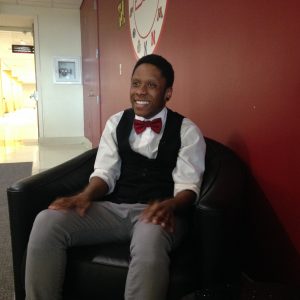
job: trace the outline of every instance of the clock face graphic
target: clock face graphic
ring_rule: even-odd
[[[165,15],[166,10],[167,0],[129,0],[128,3],[129,12],[130,28],[130,33],[133,46],[137,57],[140,58],[145,55],[153,53],[154,50],[157,45]]]

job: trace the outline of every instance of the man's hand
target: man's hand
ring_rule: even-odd
[[[173,232],[175,229],[175,210],[177,215],[181,215],[188,211],[192,204],[196,198],[196,194],[192,191],[188,190],[184,190],[178,193],[177,193],[175,197],[167,199],[161,202],[156,201],[152,203],[145,209],[141,215],[140,219],[145,222],[162,225],[161,226],[169,232]]]
[[[141,216],[141,220],[147,223],[151,223],[156,224],[161,226],[166,230],[170,232],[173,232],[175,228],[174,206],[172,202],[172,199],[170,199],[160,202],[155,202],[149,205],[143,212]]]
[[[66,211],[70,209],[74,209],[79,215],[83,217],[86,211],[89,207],[91,203],[91,201],[83,194],[81,193],[74,196],[68,197],[64,197],[56,199],[53,203],[50,204],[49,209]]]
[[[50,203],[49,209],[66,211],[70,209],[74,209],[80,216],[84,216],[85,213],[90,206],[92,201],[96,199],[101,200],[108,191],[108,187],[105,181],[98,177],[93,177],[88,184],[84,190],[80,193],[76,195],[68,197],[63,197],[56,199],[51,205]]]

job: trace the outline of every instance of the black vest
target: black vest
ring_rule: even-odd
[[[121,203],[146,203],[152,200],[162,200],[168,197],[172,197],[174,192],[174,182],[172,176],[172,172],[176,165],[178,154],[181,144],[180,132],[182,121],[184,117],[179,114],[168,109],[168,112],[164,132],[159,144],[158,151],[156,159],[150,159],[132,150],[129,141],[129,136],[132,129],[134,117],[134,112],[131,108],[124,111],[116,130],[119,154],[122,162],[121,167],[121,174],[116,184],[114,192],[108,197],[110,201]]]

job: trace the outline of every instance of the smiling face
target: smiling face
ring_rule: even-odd
[[[148,119],[154,116],[162,110],[166,103],[170,98],[172,94],[172,88],[170,87],[166,88],[166,79],[162,75],[160,70],[155,66],[151,64],[144,63],[138,66],[135,70],[133,74],[131,79],[130,96],[132,107],[136,115],[143,117]]]

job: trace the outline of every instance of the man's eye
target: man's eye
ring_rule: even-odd
[[[149,88],[156,88],[157,86],[155,83],[151,82],[149,82],[148,85]]]
[[[132,81],[132,87],[138,87],[139,86],[139,82],[134,81],[133,83]]]

